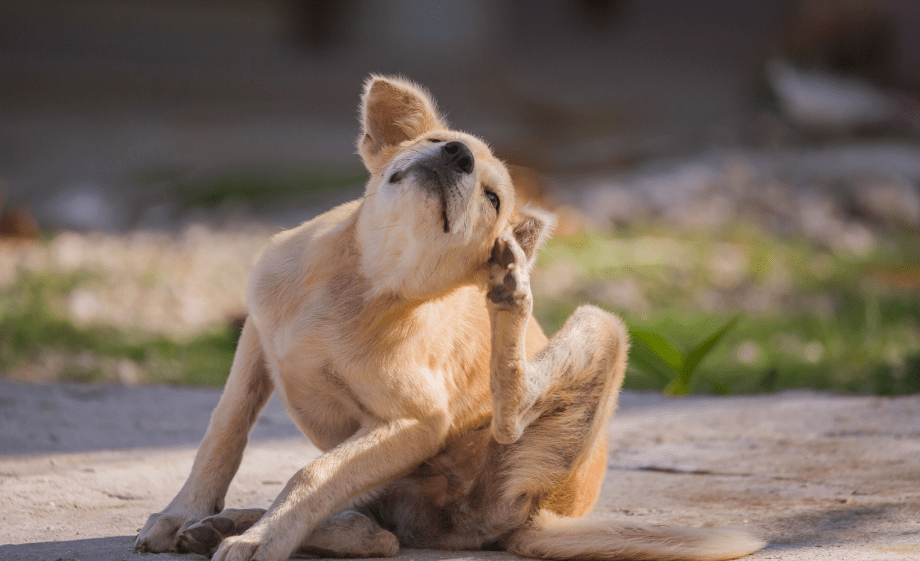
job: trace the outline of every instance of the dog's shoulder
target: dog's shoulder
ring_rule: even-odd
[[[336,275],[358,266],[358,258],[354,246],[355,224],[362,200],[356,200],[338,206],[295,228],[284,231],[274,236],[255,266],[250,282],[247,297],[247,303],[251,313],[260,312],[276,317],[306,297],[311,288]]]

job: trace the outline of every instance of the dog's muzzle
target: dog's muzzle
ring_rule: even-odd
[[[431,194],[440,199],[441,205],[441,215],[445,233],[450,233],[450,222],[448,216],[448,200],[453,196],[461,196],[458,185],[464,176],[472,174],[475,167],[475,160],[469,148],[461,142],[451,141],[443,144],[438,152],[434,153],[413,165],[410,169],[420,181],[420,185]]]
[[[465,144],[456,141],[452,141],[444,144],[441,148],[440,155],[444,166],[450,170],[464,174],[468,174],[472,173],[475,163],[474,157],[469,149]]]

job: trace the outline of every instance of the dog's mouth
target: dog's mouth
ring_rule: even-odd
[[[449,233],[450,229],[449,222],[446,210],[446,205],[442,200],[442,216],[444,231],[444,233]]]
[[[427,194],[438,198],[440,210],[440,216],[444,233],[449,234],[451,224],[448,215],[448,203],[450,187],[446,186],[446,182],[452,178],[443,177],[437,170],[425,165],[417,164],[403,171],[393,174],[390,181],[394,183],[393,178],[397,181],[402,180],[407,174],[414,173],[418,183]]]

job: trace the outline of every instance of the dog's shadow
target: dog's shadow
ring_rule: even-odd
[[[184,555],[169,553],[159,554],[152,558],[149,554],[134,553],[134,536],[113,536],[111,537],[6,545],[0,545],[0,559],[7,561],[33,561],[37,560],[60,561],[73,561],[113,559],[143,559],[161,561],[172,561],[198,559],[205,559],[197,555]]]
[[[115,536],[109,537],[9,545],[0,545],[0,559],[7,561],[73,561],[117,559],[124,561],[138,560],[153,561],[190,561],[207,559],[204,555],[192,554],[162,553],[156,554],[133,552],[134,536]],[[473,559],[487,561],[519,561],[525,558],[499,551],[452,551],[426,550],[402,548],[394,559],[409,561],[469,561]],[[315,557],[297,555],[291,558],[300,559],[311,559]]]
[[[790,553],[798,549],[850,544],[860,541],[860,537],[869,534],[884,533],[884,526],[889,518],[902,515],[906,505],[887,504],[878,506],[841,507],[809,511],[789,516],[781,516],[768,523],[768,546],[752,557],[757,558],[783,552]],[[159,561],[188,561],[207,558],[201,555],[168,553],[154,554],[133,552],[134,536],[114,536],[99,538],[7,545],[0,545],[0,559],[7,561],[78,561],[94,559],[109,559]],[[402,548],[395,559],[419,561],[481,560],[488,561],[516,561],[522,558],[500,551],[440,551]],[[304,556],[297,556],[294,558],[311,558]]]

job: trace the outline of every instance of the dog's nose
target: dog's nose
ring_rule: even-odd
[[[470,150],[465,144],[456,141],[452,141],[443,145],[441,149],[441,154],[444,161],[447,166],[452,167],[463,173],[468,174],[472,172],[474,167],[474,158]]]

